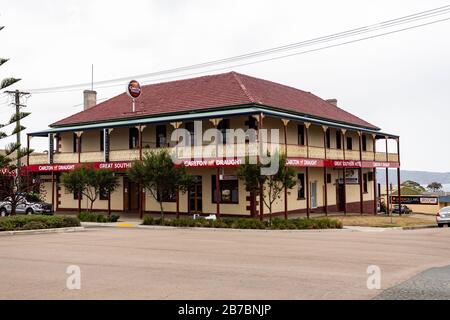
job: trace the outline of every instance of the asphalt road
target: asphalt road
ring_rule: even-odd
[[[396,230],[381,232],[325,231],[249,231],[188,229],[92,228],[82,232],[7,236],[0,236],[0,299],[241,299],[369,299],[378,296],[384,290],[399,284],[430,268],[450,265],[450,251],[448,247],[450,228],[412,230],[406,231]],[[80,266],[81,274],[81,289],[68,290],[66,283],[69,276],[66,271],[70,265]],[[381,289],[367,289],[367,268],[370,264],[378,266],[381,272]],[[414,295],[404,294],[403,289],[390,289],[383,294],[408,298],[429,294],[434,295],[434,287],[425,286],[427,292],[415,291]],[[437,271],[426,271],[425,278]],[[421,283],[414,280],[415,285]]]
[[[373,299],[379,300],[430,300],[450,300],[450,266],[438,268],[431,268],[422,272],[408,280],[384,291]]]

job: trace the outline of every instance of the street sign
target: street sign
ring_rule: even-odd
[[[404,204],[408,204],[413,205],[411,204],[424,205],[434,205],[438,204],[438,197],[434,196],[429,196],[413,195],[411,196],[401,196],[401,203]],[[390,202],[396,204],[398,204],[398,196],[390,196]]]

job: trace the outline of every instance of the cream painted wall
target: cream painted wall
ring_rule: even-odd
[[[191,175],[198,175],[202,177],[202,201],[203,213],[208,214],[216,214],[216,203],[212,202],[211,186],[212,180],[212,175],[216,175],[216,170],[205,168],[201,169],[197,168],[187,170]],[[239,181],[239,204],[220,204],[220,212],[223,214],[250,214],[246,210],[246,194],[245,187],[242,181]],[[146,193],[146,202],[145,211],[159,211],[160,209],[159,204],[147,190]],[[180,212],[188,212],[188,193],[180,193],[180,199],[179,204],[180,208]],[[176,212],[176,202],[165,202],[163,205],[164,210],[168,212]],[[226,169],[224,174],[235,174],[235,169]]]
[[[60,184],[61,189],[60,192],[60,197],[61,205],[59,205],[59,208],[64,209],[72,209],[76,210],[78,207],[78,200],[75,200],[72,193],[69,193],[64,186]],[[119,177],[119,185],[116,191],[111,194],[111,209],[119,211],[123,210],[123,177]],[[94,203],[93,210],[107,210],[108,206],[107,200],[103,200],[97,199]],[[88,209],[90,204],[86,197],[84,196],[82,197],[81,206],[82,210]],[[51,187],[50,188],[50,199],[51,197]],[[49,187],[51,184],[49,182]]]
[[[129,149],[129,128],[116,128],[111,132],[110,137],[110,149],[111,151],[118,150],[125,150]]]
[[[73,132],[65,132],[60,134],[60,152],[73,152]]]
[[[321,126],[315,125],[311,125],[309,128],[308,132],[309,140],[309,146],[316,147],[323,147],[324,143],[323,134],[323,130]]]
[[[82,135],[81,144],[82,145],[81,150],[83,152],[89,152],[100,151],[100,133],[104,134],[101,130],[97,130],[93,131],[84,131]]]

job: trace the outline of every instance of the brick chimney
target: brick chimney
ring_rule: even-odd
[[[335,106],[337,106],[337,99],[333,98],[334,99],[326,99],[326,101],[334,105]]]
[[[83,91],[84,99],[84,110],[86,110],[96,105],[96,100],[97,92],[92,90],[85,90]]]

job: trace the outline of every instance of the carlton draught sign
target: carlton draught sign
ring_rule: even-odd
[[[131,98],[136,99],[141,95],[142,90],[140,85],[138,81],[134,80],[132,80],[128,83],[126,92]]]

